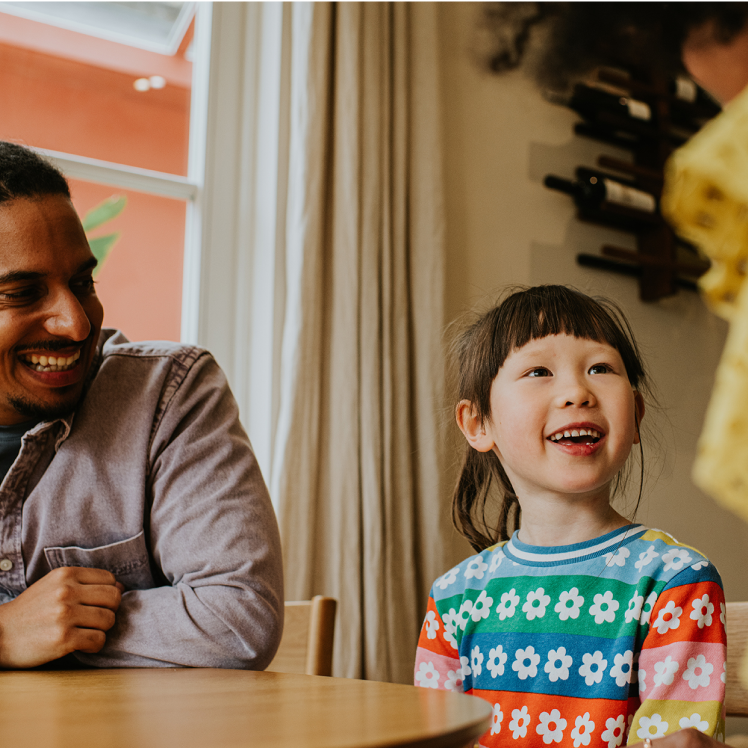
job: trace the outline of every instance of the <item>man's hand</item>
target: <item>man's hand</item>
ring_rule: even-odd
[[[0,606],[0,668],[28,668],[43,664],[75,651],[97,653],[104,645],[107,631],[114,625],[116,612],[120,604],[123,587],[110,572],[94,568],[64,567],[54,570],[28,588],[15,599]]]
[[[687,728],[679,731],[663,738],[652,740],[652,748],[724,748],[724,744],[713,739],[703,734],[694,728]],[[630,748],[641,748],[644,744],[638,743]]]

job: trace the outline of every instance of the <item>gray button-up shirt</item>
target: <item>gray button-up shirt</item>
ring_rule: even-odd
[[[264,482],[224,375],[210,354],[200,348],[168,343],[129,343],[121,333],[104,329],[85,395],[75,412],[65,418],[42,422],[24,435],[20,453],[0,486],[0,593],[0,604],[8,601],[55,568],[69,565],[109,569],[127,588],[104,648],[96,655],[75,653],[79,660],[93,666],[201,666],[262,669],[272,660],[282,632],[283,598],[280,542],[276,521]]]

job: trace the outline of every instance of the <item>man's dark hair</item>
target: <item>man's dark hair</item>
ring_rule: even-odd
[[[63,174],[53,165],[33,150],[14,143],[0,141],[0,204],[20,198],[33,198],[48,195],[61,195],[70,198],[69,186]]]
[[[489,64],[494,71],[499,72],[517,67],[523,59],[533,28],[543,29],[547,33],[535,65],[534,75],[542,86],[554,89],[565,89],[570,82],[584,76],[599,66],[621,67],[634,73],[656,71],[665,75],[676,75],[683,72],[681,47],[691,31],[710,22],[715,40],[727,43],[744,28],[748,19],[748,2],[540,2],[536,3],[495,3],[487,5],[484,22],[494,43],[489,56]]]

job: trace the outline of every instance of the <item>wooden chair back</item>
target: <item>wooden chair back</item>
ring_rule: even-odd
[[[748,602],[736,602],[726,604],[727,660],[726,697],[726,711],[728,716],[748,716],[748,689],[742,684],[741,673],[748,673],[747,649],[748,645]]]
[[[275,657],[266,670],[275,672],[330,676],[332,672],[332,661],[335,617],[337,602],[334,598],[316,596],[310,601],[290,601],[285,602],[284,629],[280,645]]]

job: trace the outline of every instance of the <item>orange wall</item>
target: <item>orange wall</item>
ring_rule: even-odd
[[[187,88],[169,83],[164,89],[138,92],[133,89],[134,74],[54,56],[18,46],[0,43],[0,139],[181,175],[187,172],[190,92]],[[71,182],[74,204],[81,215],[111,194],[128,194],[128,205],[118,218],[96,231],[97,235],[119,229],[122,234],[98,277],[98,289],[105,307],[105,324],[121,328],[131,339],[179,339],[184,235],[185,203],[77,181]],[[85,35],[75,34],[81,44],[91,43]]]

